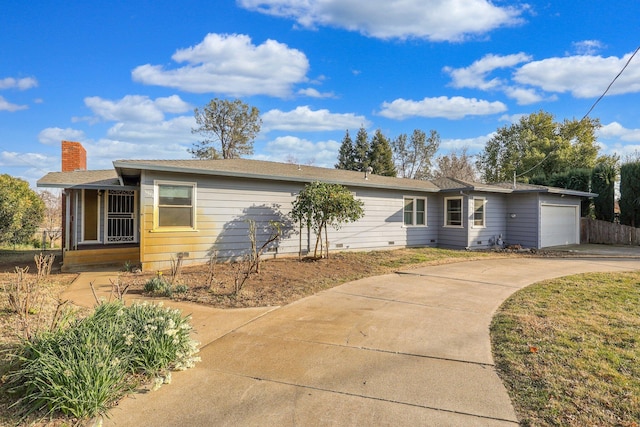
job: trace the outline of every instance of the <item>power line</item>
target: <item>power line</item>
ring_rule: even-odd
[[[610,89],[617,80],[623,73],[629,65],[631,61],[640,50],[640,46],[639,45],[626,62],[622,69],[619,72],[613,79],[602,94],[600,96],[593,104],[586,114],[582,117],[581,121],[588,117],[589,115],[600,101],[604,98]],[[520,177],[528,173],[542,164],[549,157],[557,150],[553,148],[541,161],[531,168],[526,171],[516,175],[516,171],[514,169],[514,185],[517,177]]]
[[[583,117],[582,120],[589,116],[589,115],[595,107],[604,97],[615,82],[622,74],[625,70],[631,61],[640,49],[639,45],[629,58],[623,67],[620,71],[614,78],[602,94],[594,103],[588,111]]]

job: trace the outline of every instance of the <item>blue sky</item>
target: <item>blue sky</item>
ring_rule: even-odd
[[[470,153],[478,153],[495,130],[516,120],[522,115],[545,109],[559,120],[582,117],[621,69],[640,43],[637,35],[640,4],[637,0],[543,1],[518,2],[477,0],[352,0],[125,1],[5,1],[0,19],[0,171],[34,182],[49,171],[60,171],[60,140],[81,141],[87,150],[89,169],[109,169],[115,159],[163,159],[190,158],[187,150],[198,138],[189,131],[194,127],[193,108],[203,106],[213,98],[238,98],[260,109],[264,126],[254,145],[254,158],[333,167],[346,129],[354,135],[362,124],[372,134],[378,127],[389,138],[418,129],[438,131],[442,138],[441,154],[467,146]],[[640,53],[590,115],[603,124],[598,134],[602,154],[629,154],[640,148]]]

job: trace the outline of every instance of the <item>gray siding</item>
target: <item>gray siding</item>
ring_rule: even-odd
[[[469,225],[465,218],[468,218],[469,212],[468,204],[466,196],[462,196],[462,206],[463,210],[462,215],[462,227],[451,227],[445,226],[445,199],[448,197],[459,197],[459,194],[452,194],[448,195],[444,194],[439,196],[439,224],[438,247],[456,249],[468,248],[468,235],[467,233]]]
[[[288,225],[286,235],[265,256],[298,255],[300,236],[302,240],[303,253],[314,248],[315,236],[288,219],[294,197],[303,187],[302,183],[280,182],[192,175],[145,172],[142,177],[141,188],[141,220],[142,228],[141,245],[145,269],[156,269],[168,267],[171,257],[176,257],[178,253],[189,253],[184,263],[205,262],[215,251],[219,259],[238,258],[250,252],[247,219],[256,220],[259,244],[267,238],[269,220],[281,221]],[[331,250],[343,250],[356,249],[365,250],[397,247],[435,245],[437,240],[436,197],[430,194],[416,193],[401,193],[397,191],[366,188],[349,188],[364,204],[365,216],[355,223],[345,224],[339,231],[329,228],[328,235]],[[154,180],[195,182],[197,186],[197,231],[164,231],[153,230]],[[427,197],[427,227],[403,227],[403,196]]]
[[[525,193],[523,194],[510,194],[507,200],[507,237],[504,241],[510,245],[514,245],[518,244],[527,248],[539,248],[539,208],[538,193]]]
[[[508,239],[507,232],[507,203],[506,199],[509,195],[486,193],[473,193],[467,198],[468,208],[469,240],[468,247],[471,249],[479,249],[491,247],[496,244],[500,238],[504,241]],[[485,199],[485,227],[474,226],[474,214],[473,210],[475,198]]]

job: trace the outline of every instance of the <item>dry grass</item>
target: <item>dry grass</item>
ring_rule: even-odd
[[[540,283],[521,290],[505,302],[494,319],[491,330],[494,355],[499,373],[508,389],[523,425],[557,425],[580,426],[592,425],[637,426],[640,419],[640,272],[616,274],[585,274]]]

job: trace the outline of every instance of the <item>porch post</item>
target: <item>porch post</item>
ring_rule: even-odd
[[[69,190],[65,189],[64,191],[65,195],[65,221],[64,228],[65,232],[64,241],[64,247],[63,256],[66,251],[70,249],[71,217],[71,194],[69,194]]]

